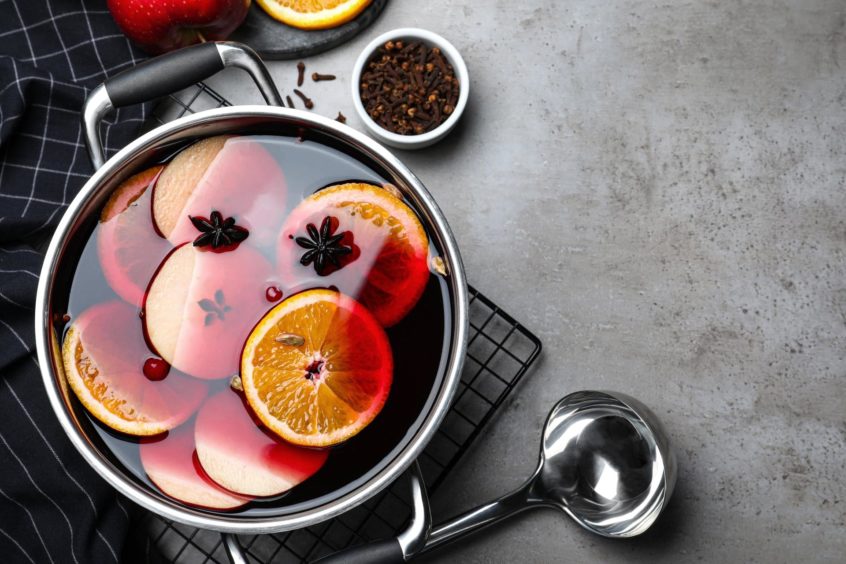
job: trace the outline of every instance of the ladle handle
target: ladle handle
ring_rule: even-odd
[[[245,45],[233,42],[210,42],[177,50],[149,60],[109,78],[88,95],[83,110],[83,124],[90,157],[95,168],[100,168],[106,161],[100,138],[100,122],[112,109],[155,99],[188,87],[199,81],[209,77],[226,67],[233,66],[245,70],[253,79],[268,104],[282,106],[281,97],[268,71],[255,51]]]
[[[528,494],[528,482],[525,486],[494,501],[478,507],[435,527],[429,536],[423,549],[419,552],[415,556],[431,551],[464,536],[478,531],[524,510],[529,509],[538,505]]]

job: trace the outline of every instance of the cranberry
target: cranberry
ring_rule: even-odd
[[[270,302],[275,302],[279,300],[283,297],[283,293],[278,287],[274,286],[269,286],[266,290],[266,299]]]
[[[170,364],[159,358],[152,357],[145,360],[143,368],[143,373],[150,381],[161,381],[168,375],[170,368]]]

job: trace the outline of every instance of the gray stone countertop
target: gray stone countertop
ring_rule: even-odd
[[[545,346],[542,358],[433,500],[435,520],[444,519],[518,486],[535,467],[541,425],[556,399],[581,388],[625,391],[653,407],[671,431],[680,464],[678,487],[667,512],[645,536],[629,541],[612,541],[592,536],[552,510],[526,513],[425,559],[430,562],[841,562],[846,550],[846,209],[846,4],[845,0],[523,1],[393,0],[375,25],[349,44],[306,61],[310,71],[337,73],[339,80],[302,87],[315,100],[315,112],[334,118],[340,109],[359,130],[349,94],[349,72],[360,49],[379,32],[414,25],[443,34],[462,52],[472,76],[469,107],[458,129],[439,145],[417,152],[397,152],[435,195],[459,241],[469,280],[538,335]],[[238,102],[260,101],[248,82],[234,70],[211,80],[212,86]],[[291,92],[296,76],[294,62],[274,62],[270,68],[281,89]]]

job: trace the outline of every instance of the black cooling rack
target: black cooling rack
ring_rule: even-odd
[[[539,339],[475,288],[470,287],[468,352],[456,396],[443,423],[418,460],[430,494],[436,490],[516,386],[540,353],[542,344]],[[403,528],[410,514],[407,479],[399,479],[391,486],[362,505],[336,518],[318,525],[294,531],[269,535],[243,535],[238,538],[250,563],[293,563],[309,561],[352,545],[393,535]],[[171,522],[149,513],[144,522],[156,546],[166,560],[183,564],[229,563],[220,534]],[[203,83],[174,96],[157,107],[151,128],[196,111],[231,105],[228,101]]]
[[[195,87],[187,89],[179,93],[170,95],[155,107],[151,120],[147,124],[148,130],[176,119],[185,115],[209,109],[231,106],[231,103],[214,90],[203,83],[198,83]]]

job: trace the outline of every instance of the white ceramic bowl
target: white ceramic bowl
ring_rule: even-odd
[[[418,149],[434,144],[445,136],[455,127],[466,107],[469,95],[469,74],[463,59],[455,47],[441,36],[426,30],[415,28],[398,28],[382,34],[369,43],[358,57],[353,68],[351,84],[352,94],[355,109],[370,134],[384,144],[401,149]],[[441,124],[429,132],[413,135],[402,135],[388,131],[374,121],[366,112],[360,97],[360,85],[362,71],[376,50],[390,40],[408,40],[411,39],[420,41],[432,47],[437,47],[452,66],[459,81],[459,96],[453,113]]]

